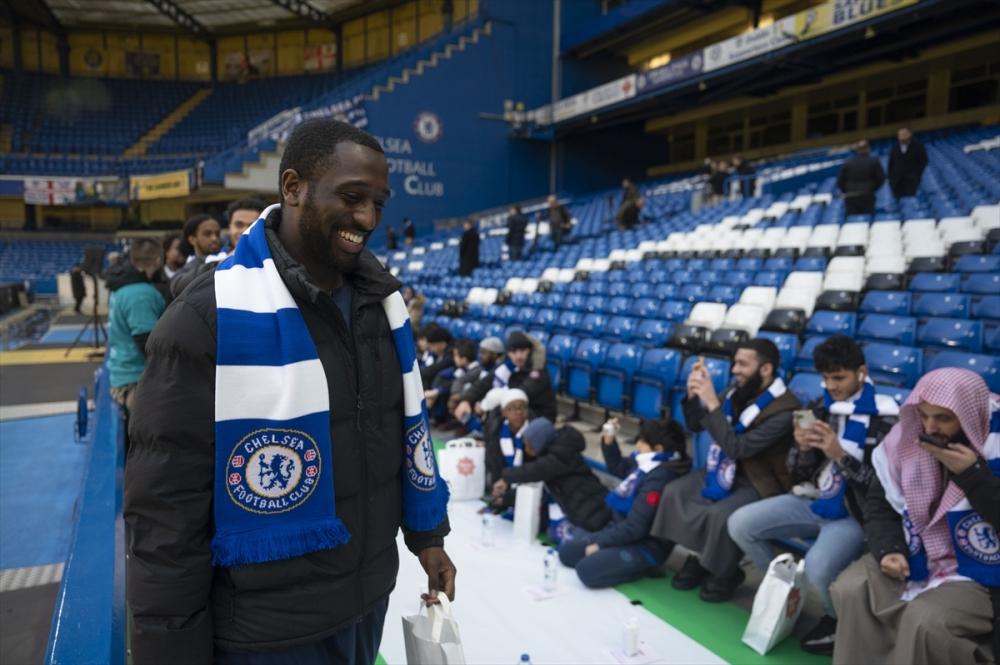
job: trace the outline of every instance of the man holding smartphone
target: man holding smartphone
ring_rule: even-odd
[[[836,626],[836,617],[829,588],[836,576],[862,553],[864,537],[860,522],[865,493],[873,472],[870,460],[874,448],[895,422],[899,407],[891,397],[876,394],[868,373],[862,348],[847,336],[832,336],[814,350],[814,364],[824,379],[824,395],[807,410],[795,412],[794,445],[789,451],[787,461],[788,470],[799,484],[789,493],[752,503],[734,512],[728,522],[730,537],[765,571],[774,554],[771,541],[781,538],[815,538],[815,543],[806,554],[805,576],[824,602],[825,615],[802,641],[802,649],[817,654],[832,654]]]

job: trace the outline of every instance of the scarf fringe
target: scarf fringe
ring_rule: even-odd
[[[333,517],[305,524],[280,525],[266,530],[257,529],[251,534],[232,532],[217,533],[212,541],[213,565],[227,567],[287,559],[325,549],[333,549],[349,541],[351,536],[339,518]]]
[[[447,517],[447,505],[449,497],[449,491],[447,485],[440,478],[434,491],[435,495],[434,500],[417,502],[413,501],[404,501],[403,508],[404,525],[410,530],[420,532],[431,531],[438,527]]]

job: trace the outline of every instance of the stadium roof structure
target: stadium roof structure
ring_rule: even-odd
[[[304,26],[330,27],[364,14],[401,4],[400,0],[19,0],[0,0],[0,12],[12,20],[21,20],[60,32],[70,28],[99,28],[106,29],[183,31],[196,36],[208,38],[214,35],[257,29]]]

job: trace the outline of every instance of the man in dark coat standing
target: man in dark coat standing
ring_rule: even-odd
[[[404,218],[403,223],[403,230],[404,240],[407,247],[412,247],[415,243],[416,230],[414,224],[410,218]]]
[[[885,181],[885,176],[881,164],[877,158],[871,156],[868,141],[861,140],[856,146],[855,155],[842,165],[837,178],[838,187],[844,195],[847,215],[873,215],[875,206],[875,194]]]
[[[507,235],[506,244],[507,244],[511,260],[521,260],[525,242],[525,236],[528,224],[528,219],[522,212],[520,206],[515,205],[512,208],[507,220]]]
[[[475,269],[479,266],[479,245],[480,241],[479,234],[474,221],[470,218],[463,222],[463,233],[461,237],[459,248],[459,268],[458,272],[460,276],[470,276]]]
[[[233,567],[213,563],[214,502],[228,500],[216,467],[216,446],[233,446],[232,441],[215,441],[219,311],[214,272],[201,275],[170,305],[147,341],[145,370],[138,385],[130,429],[131,442],[124,479],[127,597],[132,661],[137,665],[164,663],[243,665],[259,663],[337,663],[371,665],[376,659],[384,620],[399,565],[397,535],[403,523],[404,431],[404,389],[396,344],[382,301],[402,286],[365,246],[378,224],[389,194],[388,169],[382,147],[373,137],[344,122],[326,119],[303,122],[293,131],[282,158],[279,177],[280,207],[271,206],[261,220],[274,269],[286,288],[290,306],[299,312],[302,331],[315,345],[328,393],[331,459],[323,462],[336,479],[328,497],[351,537],[345,544]],[[455,570],[442,546],[450,527],[446,519],[429,532],[403,528],[405,544],[429,575],[425,602],[434,603],[439,592],[454,596]],[[280,530],[284,513],[267,515]],[[260,319],[247,315],[248,336]]]
[[[905,127],[899,129],[897,133],[897,143],[890,152],[888,166],[888,177],[891,190],[896,199],[915,196],[921,182],[922,174],[928,163],[928,158],[924,145],[918,140],[913,137],[910,129]]]
[[[74,308],[74,312],[78,314],[82,314],[81,306],[86,296],[86,290],[83,271],[80,265],[78,264],[72,267],[70,273],[70,283],[72,295],[75,303]]]

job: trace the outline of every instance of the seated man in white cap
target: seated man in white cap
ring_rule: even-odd
[[[528,421],[529,401],[525,392],[519,389],[507,389],[501,388],[490,391],[482,401],[485,416],[484,423],[484,438],[486,446],[486,478],[487,488],[492,488],[494,483],[501,478],[504,468],[522,466],[525,460],[525,452],[522,435]],[[509,489],[503,496],[493,498],[492,506],[497,512],[514,506],[514,491]]]

